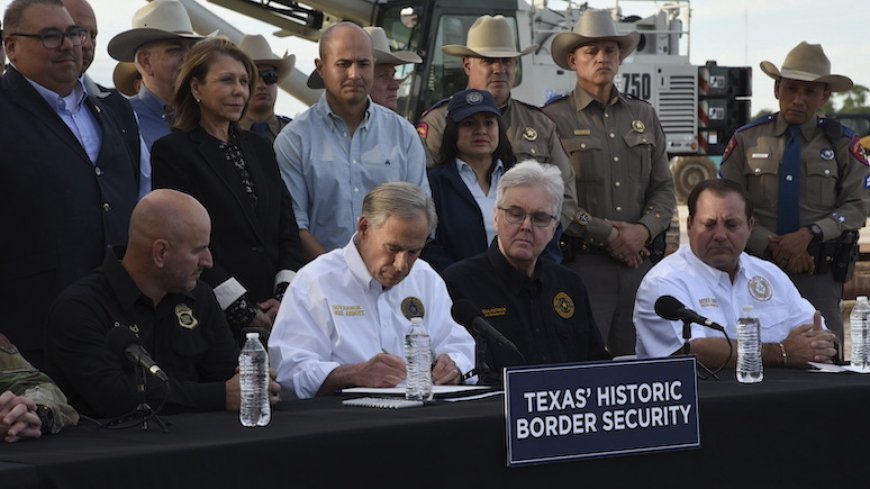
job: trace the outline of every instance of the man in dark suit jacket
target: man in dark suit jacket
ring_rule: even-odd
[[[87,96],[79,80],[82,69],[81,44],[88,32],[76,25],[59,0],[42,0],[35,3],[13,0],[6,9],[4,17],[4,45],[10,64],[0,82],[0,146],[4,149],[0,163],[0,222],[7,226],[0,243],[0,322],[9,338],[35,366],[40,367],[47,314],[50,304],[62,289],[101,263],[106,246],[126,243],[130,216],[137,197],[136,167],[118,126],[99,100]]]

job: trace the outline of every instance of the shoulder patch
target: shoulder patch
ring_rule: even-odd
[[[552,97],[545,102],[543,107],[546,107],[569,97],[569,94],[564,94],[560,96],[556,96]]]
[[[423,118],[433,110],[438,108],[446,104],[450,101],[452,97],[448,97],[443,99],[442,99],[437,102],[423,112],[420,117]]]
[[[425,140],[427,138],[429,127],[428,123],[422,121],[417,124],[416,129],[417,132],[420,137]]]
[[[853,135],[849,146],[849,150],[852,156],[861,163],[866,166],[870,166],[870,162],[868,162],[867,155],[864,150],[864,147],[860,143],[860,139],[856,136]]]
[[[729,157],[732,153],[737,144],[737,140],[736,136],[732,136],[730,140],[725,149],[721,159],[720,166],[725,163],[725,162]]]

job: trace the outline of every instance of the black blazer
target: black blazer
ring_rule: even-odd
[[[273,149],[262,137],[243,131],[238,132],[238,142],[258,197],[256,209],[243,189],[238,171],[219,147],[220,141],[210,135],[201,126],[189,132],[176,131],[156,141],[152,148],[152,182],[154,188],[171,188],[193,195],[207,210],[212,220],[211,250],[214,262],[213,268],[204,272],[201,278],[214,288],[234,276],[247,291],[247,299],[260,302],[274,296],[274,279],[280,270],[297,270],[302,264],[300,239],[290,195],[281,178]]]
[[[122,128],[101,100],[88,96],[85,103],[101,130],[102,142],[96,163],[92,162],[74,134],[46,101],[14,67],[8,66],[0,84],[0,180],[0,220],[4,227],[0,241],[0,323],[9,339],[24,352],[42,350],[49,306],[55,297],[67,286],[101,264],[107,246],[126,244],[130,214],[137,201],[138,157],[125,143]]]

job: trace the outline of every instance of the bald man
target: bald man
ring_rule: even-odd
[[[239,409],[239,378],[235,371],[239,351],[212,290],[199,279],[201,272],[213,265],[209,245],[211,225],[206,209],[188,194],[163,189],[151,192],[137,205],[132,214],[128,248],[109,251],[102,266],[64,291],[50,310],[47,355],[51,372],[72,403],[81,413],[102,418],[122,415],[135,409],[143,397],[136,391],[139,379],[131,365],[122,354],[107,347],[107,335],[112,328],[128,328],[170,379],[165,411]],[[152,406],[160,406],[167,392],[165,384],[150,375],[146,384],[146,400]],[[273,383],[273,401],[277,401],[278,383]]]
[[[309,259],[346,245],[354,233],[361,214],[363,197],[379,184],[392,181],[402,181],[415,184],[429,193],[424,149],[414,127],[406,120],[391,110],[373,103],[369,97],[374,73],[374,59],[372,39],[363,29],[349,22],[341,22],[330,27],[322,35],[319,44],[319,57],[315,61],[316,70],[324,82],[325,91],[318,102],[287,125],[276,138],[274,146],[282,176],[289,189],[305,255]]]

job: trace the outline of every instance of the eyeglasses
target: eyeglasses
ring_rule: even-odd
[[[267,71],[260,71],[259,76],[265,84],[270,85],[277,84],[279,76],[277,71],[273,70]]]
[[[498,209],[504,212],[507,222],[511,224],[520,224],[524,222],[527,216],[531,218],[531,223],[536,227],[543,228],[549,226],[553,221],[557,219],[555,216],[543,212],[527,213],[523,210],[515,207],[507,208],[498,207]]]
[[[58,48],[62,45],[65,38],[70,40],[71,45],[76,46],[80,46],[90,35],[87,29],[76,27],[63,32],[56,30],[49,30],[39,34],[21,33],[16,33],[8,34],[8,37],[24,37],[37,39],[41,40],[43,46],[47,49],[54,49]]]

